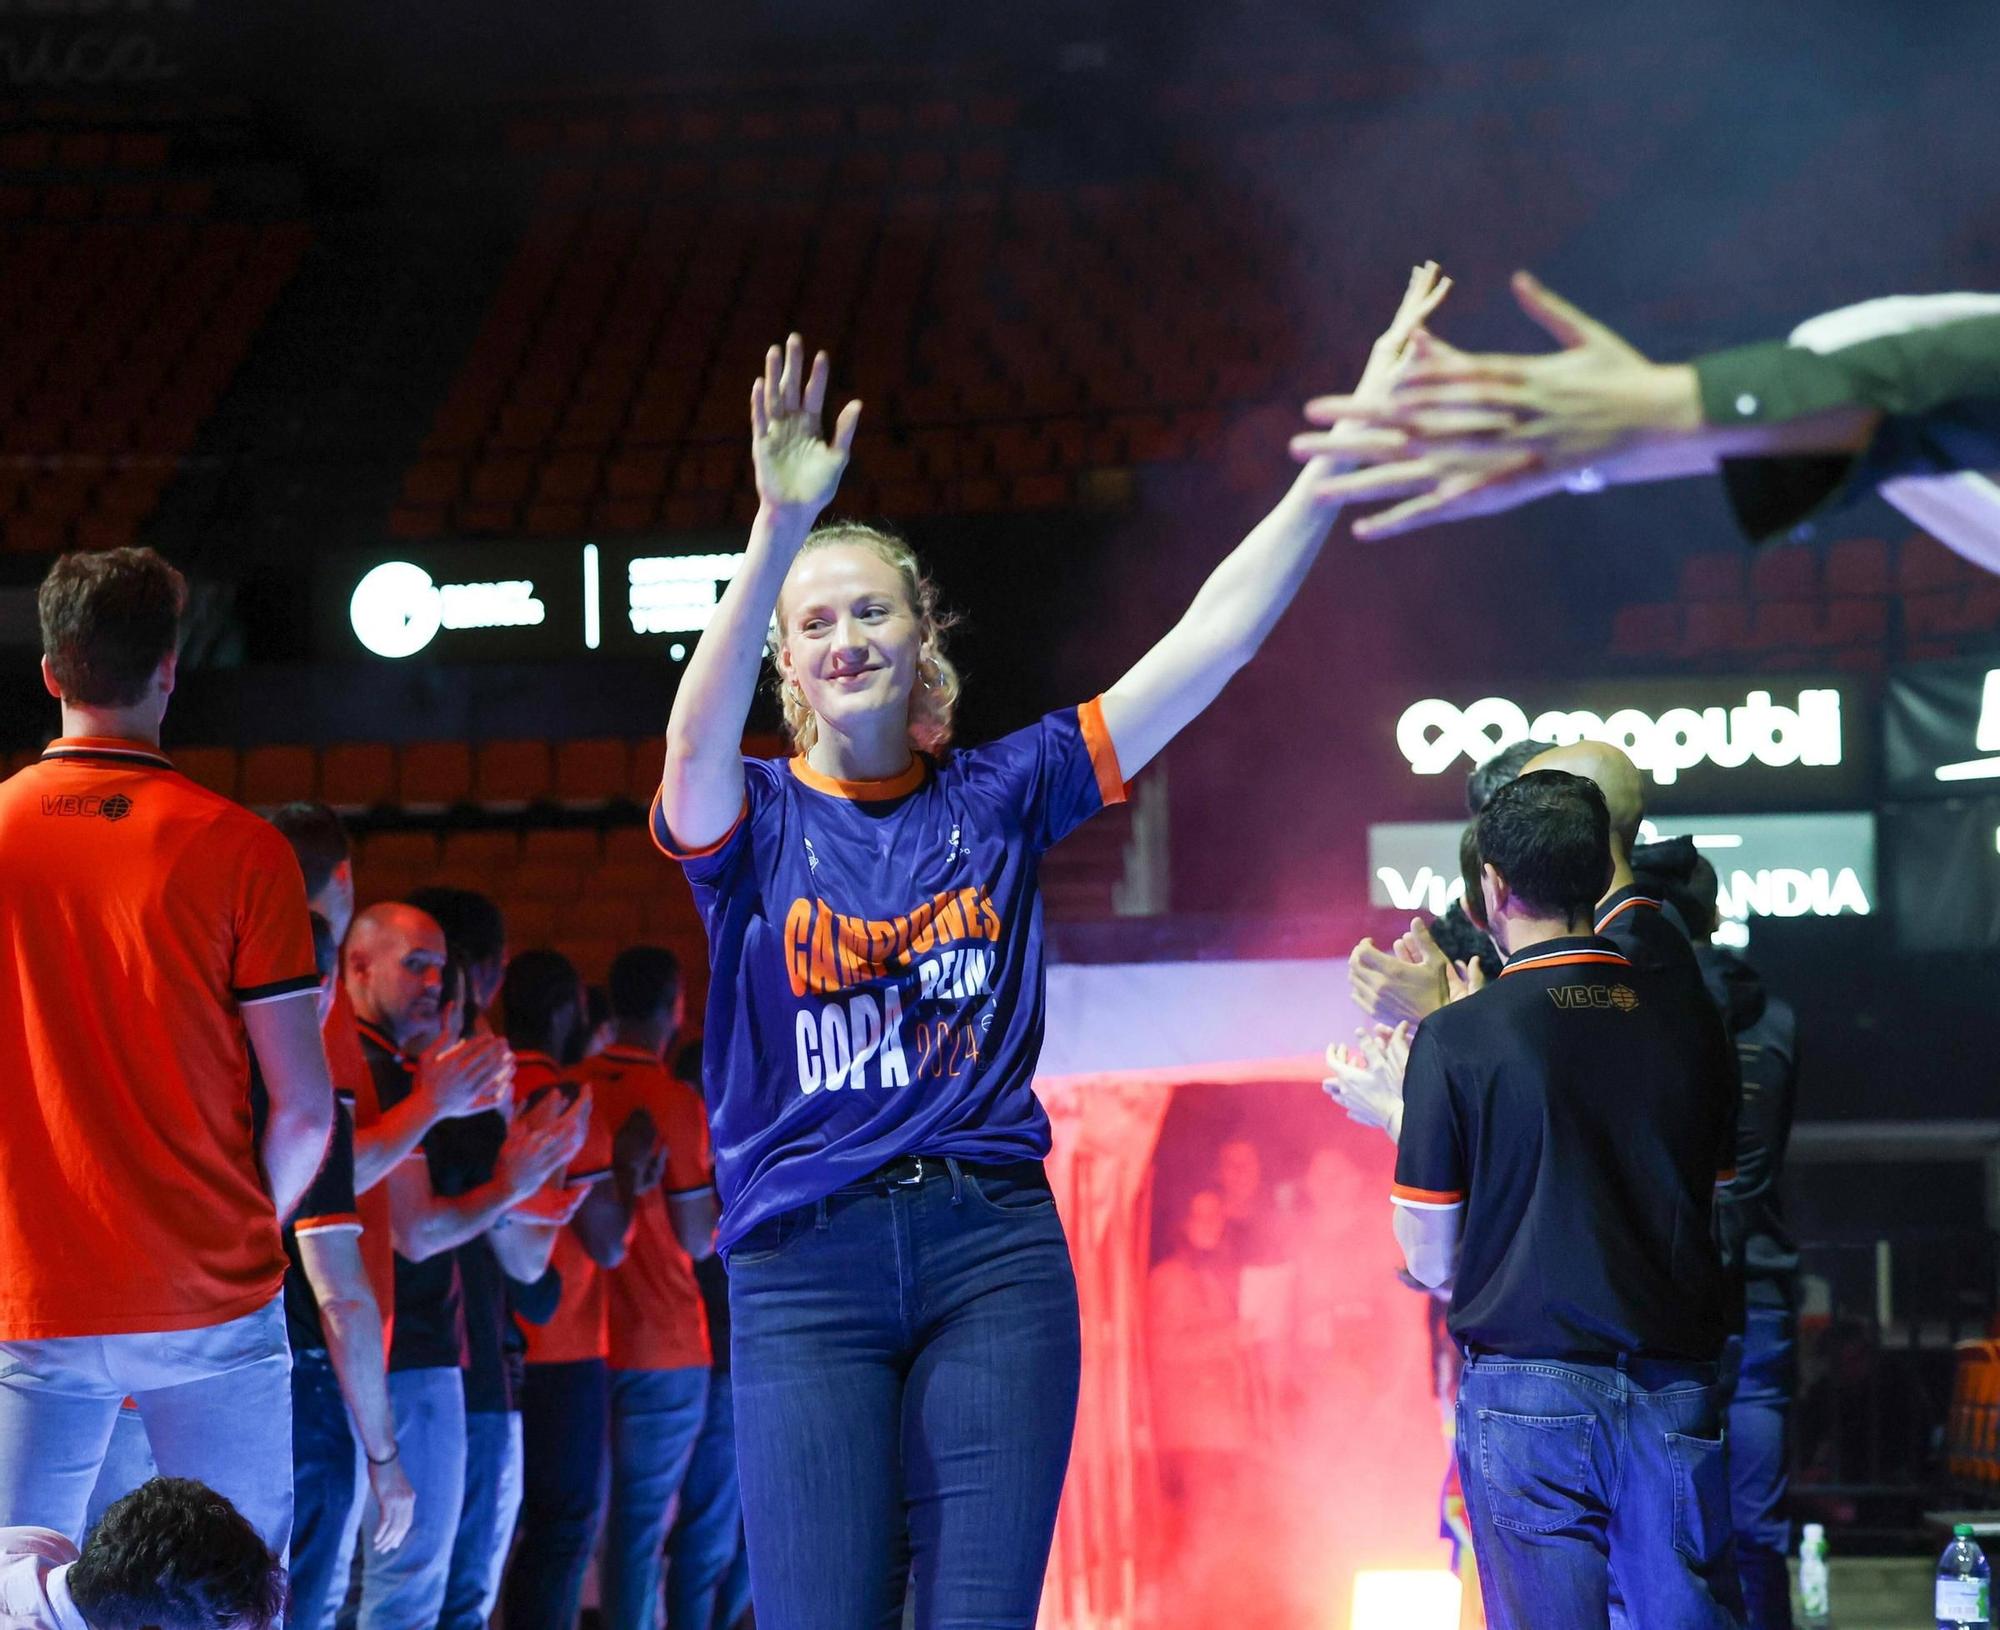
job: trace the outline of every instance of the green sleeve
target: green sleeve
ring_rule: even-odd
[[[1877,408],[1885,417],[1871,445],[1862,454],[1725,460],[1722,479],[1745,534],[1760,542],[1852,501],[1889,478],[2000,466],[2000,317],[1981,315],[1886,335],[1824,354],[1774,341],[1710,354],[1695,361],[1705,421],[1713,426],[1784,422],[1847,405]]]

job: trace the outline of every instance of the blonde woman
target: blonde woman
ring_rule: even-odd
[[[921,1626],[1032,1626],[1070,1446],[1079,1374],[1078,1310],[1066,1242],[1041,1165],[1051,1134],[1031,1086],[1043,1031],[1043,947],[1036,876],[1040,854],[1111,802],[1255,653],[1311,567],[1336,513],[1316,492],[1337,461],[1319,461],[1214,572],[1178,625],[1108,692],[983,747],[949,751],[958,680],[946,654],[934,590],[907,546],[885,532],[845,523],[814,530],[846,467],[862,408],[851,402],[822,436],[829,363],[794,337],[769,353],[749,399],[759,508],[745,558],[691,659],[672,709],[653,834],[688,874],[710,935],[712,982],[705,1027],[707,1092],[731,1286],[737,1441],[754,1599],[760,1620],[784,1630],[860,1630],[899,1623],[907,1585]],[[787,762],[743,759],[738,746],[768,646],[796,755]],[[1373,351],[1363,386],[1378,390],[1448,285],[1430,265],[1415,271],[1397,318]]]

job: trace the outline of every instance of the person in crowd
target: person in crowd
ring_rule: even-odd
[[[389,1386],[402,1462],[417,1495],[416,1520],[409,1538],[396,1552],[365,1555],[357,1621],[363,1630],[415,1630],[436,1624],[443,1608],[466,1486],[465,1367],[469,1353],[463,1287],[456,1247],[489,1235],[495,1253],[525,1281],[540,1277],[548,1247],[533,1228],[505,1225],[573,1158],[587,1131],[586,1117],[557,1100],[514,1117],[485,1182],[474,1182],[461,1148],[432,1121],[388,1173],[395,1247],[395,1326],[389,1361]],[[444,1014],[445,935],[435,919],[405,903],[372,906],[355,919],[344,953],[345,980],[383,1112],[378,1131],[423,1082],[455,1068],[473,1046],[441,1034],[458,1027]],[[512,1059],[504,1048],[476,1053],[484,1077],[467,1096],[466,1108],[485,1103],[491,1083],[504,1080]]]
[[[1710,1221],[1715,1185],[1732,1174],[1737,1106],[1734,1062],[1705,992],[1670,969],[1642,966],[1593,928],[1613,870],[1610,810],[1595,784],[1579,775],[1535,770],[1497,792],[1478,822],[1485,913],[1509,959],[1500,979],[1419,1026],[1398,1084],[1393,1061],[1373,1060],[1369,1092],[1402,1099],[1400,1114],[1386,1117],[1397,1143],[1395,1231],[1414,1279],[1453,1287],[1449,1329],[1466,1353],[1457,1402],[1457,1450],[1489,1622],[1505,1630],[1601,1630],[1610,1623],[1614,1574],[1631,1622],[1686,1627],[1741,1625],[1741,1597],[1732,1552],[1717,1363],[1730,1328],[1730,1296]]]
[[[132,1398],[161,1471],[199,1478],[231,1498],[279,1554],[291,1530],[290,1366],[281,1293],[286,1261],[279,1229],[317,1172],[332,1128],[333,1095],[312,997],[318,988],[301,869],[271,825],[178,775],[160,748],[160,726],[174,687],[185,581],[159,554],[132,548],[62,556],[38,590],[44,686],[61,707],[63,734],[0,790],[0,1066],[0,1240],[0,1524],[42,1523],[76,1540],[123,1399]],[[268,1113],[253,1126],[250,1085],[253,1058],[266,1085]]]
[[[699,1095],[670,1074],[664,1062],[682,1025],[680,966],[672,951],[642,944],[623,951],[611,965],[608,989],[614,1026],[609,1044],[572,1073],[592,1089],[598,1113],[608,1126],[621,1127],[636,1117],[656,1134],[658,1173],[633,1172],[636,1190],[627,1200],[634,1220],[624,1260],[604,1274],[608,1331],[610,1489],[601,1580],[604,1618],[609,1630],[654,1630],[660,1615],[666,1543],[706,1409],[711,1353],[694,1262],[712,1255],[717,1214],[704,1108]]]
[[[401,1546],[413,1522],[414,1493],[402,1468],[388,1392],[382,1315],[363,1260],[360,1243],[364,1229],[353,1187],[353,1105],[350,1093],[338,1091],[334,1130],[326,1159],[283,1234],[289,1262],[283,1290],[293,1364],[292,1453],[295,1516],[290,1557],[290,1624],[317,1630],[330,1623],[347,1580],[341,1565],[349,1525],[357,1522],[365,1490],[377,1519],[369,1541],[380,1552]],[[338,982],[338,953],[331,923],[315,910],[312,916],[323,1020]]]
[[[1800,1254],[1783,1217],[1780,1190],[1796,1105],[1799,1052],[1798,1018],[1789,1004],[1769,992],[1759,972],[1741,956],[1713,943],[1721,922],[1719,879],[1711,862],[1698,856],[1675,903],[1696,932],[1695,953],[1710,995],[1722,1011],[1737,1052],[1741,1082],[1735,1179],[1722,1193],[1717,1223],[1725,1264],[1744,1280],[1745,1329],[1729,1341],[1724,1361],[1732,1518],[1750,1630],[1791,1630],[1790,1599],[1786,1563],[1792,1540],[1787,1504],[1791,1417],[1796,1389]]]
[[[490,1230],[456,1247],[467,1339],[464,1375],[466,1472],[458,1530],[452,1549],[439,1630],[483,1630],[497,1607],[505,1562],[524,1495],[524,1451],[519,1399],[525,1377],[526,1340],[520,1320],[538,1326],[554,1315],[561,1291],[560,1273],[550,1265],[561,1224],[537,1220],[528,1207],[516,1207],[501,1225],[511,1230],[505,1266]],[[491,897],[465,888],[437,885],[414,890],[406,900],[444,929],[447,954],[447,1013],[456,1015],[438,1039],[440,1044],[464,1043],[487,1030],[486,1012],[504,972],[506,951],[505,917]],[[432,1135],[431,1150],[473,1188],[491,1181],[505,1136],[511,1102],[471,1115],[442,1122]],[[538,1264],[543,1272],[531,1281],[521,1276]]]
[[[1210,577],[1181,621],[1107,693],[984,747],[947,754],[959,684],[942,647],[935,592],[908,547],[888,533],[850,523],[813,530],[838,489],[862,411],[851,402],[822,438],[828,367],[795,337],[770,351],[749,400],[758,509],[745,556],[691,657],[674,699],[652,832],[690,879],[711,940],[710,1107],[731,1279],[738,1446],[751,1566],[760,1612],[791,1630],[879,1623],[909,1580],[919,1624],[1034,1622],[1074,1425],[1080,1349],[1074,1273],[1042,1164],[1050,1127],[1031,1090],[1044,1010],[1036,857],[1112,801],[1255,653],[1311,568],[1335,515],[1312,499],[1337,462],[1315,464]],[[739,749],[769,636],[795,758],[746,761]],[[1384,382],[1448,285],[1420,267],[1363,380]]]
[[[287,1571],[257,1529],[222,1494],[192,1479],[157,1476],[112,1504],[79,1550],[70,1537],[46,1528],[19,1525],[0,1530],[0,1621],[14,1630],[275,1630],[286,1621]]]
[[[608,987],[600,984],[586,985],[586,1039],[581,1056],[588,1058],[598,1055],[613,1043],[617,1028],[617,1021]]]
[[[735,1447],[727,1273],[723,1257],[712,1250],[693,1259],[693,1271],[703,1304],[712,1362],[703,1419],[683,1482],[667,1548],[667,1630],[736,1630],[751,1608]],[[673,1062],[673,1075],[700,1096],[703,1078],[703,1044],[698,1038],[682,1046]]]
[[[1219,1193],[1205,1188],[1190,1198],[1179,1221],[1172,1251],[1150,1270],[1145,1300],[1154,1433],[1166,1516],[1160,1541],[1165,1600],[1195,1599],[1187,1604],[1197,1614],[1221,1604],[1206,1602],[1205,1579],[1229,1549],[1218,1534],[1239,1502],[1255,1434],[1253,1395],[1255,1379],[1248,1332],[1238,1316],[1235,1266],[1228,1244],[1226,1207]]]
[[[504,1620],[515,1630],[570,1630],[579,1613],[586,1571],[603,1523],[608,1442],[609,1339],[603,1271],[623,1261],[633,1233],[635,1205],[659,1182],[658,1138],[644,1117],[630,1117],[615,1130],[576,1071],[587,1033],[583,987],[574,966],[558,952],[541,950],[519,953],[507,965],[501,996],[508,1042],[515,1051],[518,1113],[529,1117],[561,1104],[584,1125],[557,1186],[572,1213],[556,1241],[554,1263],[561,1277],[560,1304],[546,1323],[530,1330],[521,1400],[524,1482],[520,1538],[504,1584]]]
[[[1329,480],[1324,491],[1342,500],[1403,498],[1403,503],[1355,523],[1356,537],[1382,538],[1423,526],[1505,510],[1546,495],[1719,471],[1741,527],[1755,541],[1775,536],[1876,489],[1961,553],[1990,570],[2000,570],[2000,496],[1980,473],[2000,466],[2000,295],[1956,294],[1876,300],[1813,318],[1789,338],[1708,354],[1684,365],[1655,364],[1621,337],[1523,272],[1514,277],[1515,298],[1561,349],[1541,356],[1467,355],[1426,334],[1418,340],[1419,358],[1392,390],[1365,407],[1353,397],[1325,397],[1307,405],[1307,418],[1323,423],[1367,418],[1401,433],[1403,440],[1379,439],[1362,455],[1376,466]],[[1295,457],[1316,457],[1327,436],[1308,432],[1294,439]]]

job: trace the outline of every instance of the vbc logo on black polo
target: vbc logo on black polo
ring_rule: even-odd
[[[1547,993],[1556,1006],[1563,1009],[1611,1009],[1623,1012],[1633,1012],[1639,1005],[1637,994],[1630,987],[1623,985],[1568,984],[1551,987]]]
[[[121,794],[108,796],[64,794],[42,796],[41,813],[46,817],[95,817],[114,822],[124,819],[132,812],[133,804],[129,798]]]

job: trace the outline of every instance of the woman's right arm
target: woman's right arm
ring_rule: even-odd
[[[832,499],[848,459],[860,413],[860,402],[850,402],[840,414],[830,441],[820,435],[829,366],[825,352],[817,354],[807,374],[802,340],[796,334],[767,353],[765,372],[751,387],[752,450],[759,501],[743,567],[728,585],[678,687],[669,721],[661,793],[662,816],[675,843],[686,850],[703,849],[725,838],[742,812],[745,794],[741,742],[764,656],[765,638],[785,575],[819,515]]]

